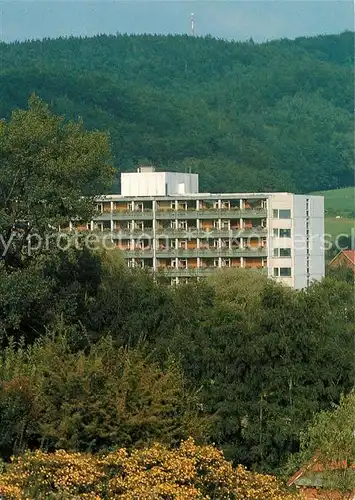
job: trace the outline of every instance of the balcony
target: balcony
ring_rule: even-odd
[[[181,210],[167,209],[165,210],[161,209],[156,211],[156,218],[158,219],[202,219],[235,218],[264,218],[267,216],[267,212],[266,208],[260,208],[247,208],[241,209],[237,208],[223,209],[214,209],[210,208],[206,209],[191,209]]]
[[[124,258],[148,258],[152,259],[153,257],[153,250],[151,249],[141,249],[129,250],[124,249],[120,250],[124,253]]]
[[[98,213],[94,215],[93,220],[96,221],[104,221],[111,220],[111,216],[112,216],[111,212],[101,212],[103,213]]]
[[[171,209],[157,209],[156,214],[156,219],[159,220],[182,219],[197,219],[198,217],[198,212],[194,209],[179,210]]]
[[[167,249],[156,249],[156,258],[169,258],[178,257],[182,258],[195,257],[210,257],[215,258],[222,257],[267,257],[267,249],[265,248],[214,248],[186,249],[178,248],[180,249],[169,248],[171,249],[165,248]]]
[[[193,268],[185,268],[163,267],[158,267],[156,272],[160,275],[166,277],[199,277],[208,276],[212,274],[217,271],[235,269],[241,269],[235,266],[226,267],[222,267],[206,266],[207,267]],[[256,271],[263,274],[263,275],[267,276],[269,270],[265,267],[261,267],[259,268],[250,268],[251,271]]]
[[[113,211],[112,216],[113,220],[130,220],[135,219],[139,220],[146,219],[152,219],[153,217],[153,210],[149,209],[144,209],[143,211],[141,210]]]
[[[139,220],[148,219],[148,220],[153,218],[153,211],[150,209],[145,209],[144,211],[138,210],[135,211],[131,210],[114,210],[111,212],[105,212],[95,215],[94,220],[96,221],[109,220],[113,219],[114,220],[132,220],[136,219]]]
[[[122,238],[127,239],[127,238],[132,239],[142,239],[153,238],[153,230],[152,228],[142,229],[134,229],[124,228],[120,229],[118,228],[112,232],[112,238],[114,239],[118,239]]]
[[[267,216],[267,212],[266,208],[260,208],[246,208],[242,209],[238,208],[214,209],[200,209],[197,213],[197,218],[201,219],[218,218],[226,219],[243,218],[264,218]]]
[[[166,277],[191,277],[206,276],[211,275],[215,270],[216,272],[217,267],[211,267],[199,268],[164,268],[166,267],[157,268],[157,273]]]
[[[156,220],[185,219],[216,219],[220,218],[224,219],[243,218],[264,218],[267,216],[267,212],[266,208],[247,208],[241,209],[237,208],[223,209],[215,209],[210,208],[206,209],[188,209],[184,210],[166,209],[157,209],[155,213]],[[106,211],[95,215],[94,220],[100,221],[114,219],[112,220],[152,219],[154,214],[153,209],[145,209],[143,210],[120,210]]]
[[[261,237],[267,235],[267,228],[262,227],[258,227],[239,229],[236,228],[232,229],[224,228],[220,229],[208,228],[203,229],[203,228],[198,229],[194,227],[189,227],[185,229],[177,229],[169,227],[167,228],[157,228],[156,233],[157,237],[162,237],[173,238],[173,237],[190,239],[199,238],[213,238],[224,237],[228,238],[247,237]]]

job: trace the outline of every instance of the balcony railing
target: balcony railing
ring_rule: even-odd
[[[193,268],[184,268],[162,267],[158,267],[157,270],[158,276],[160,275],[166,277],[192,277],[207,276],[212,274],[217,271],[223,270],[227,270],[239,268],[238,266],[226,266],[221,268],[212,266],[205,266],[207,267]],[[265,267],[258,268],[249,268],[265,275],[269,274],[268,273],[268,269]]]
[[[240,218],[244,217],[257,218],[262,218],[267,216],[267,212],[266,208],[260,208],[246,208],[242,209],[238,208],[222,209],[189,209],[183,210],[165,209],[157,209],[156,214],[156,219],[200,219],[233,218]]]
[[[138,210],[114,210],[111,212],[106,212],[100,213],[95,215],[94,220],[104,220],[111,219],[116,220],[149,219],[153,219],[153,210],[149,209],[142,210],[144,211]]]
[[[210,266],[211,267],[199,268],[171,268],[163,267],[157,268],[157,273],[164,276],[169,277],[189,277],[187,276],[193,277],[204,276],[209,275],[216,271],[219,268]]]
[[[124,254],[124,258],[153,258],[153,250],[151,249],[136,249],[132,250],[128,249],[121,249]]]
[[[175,249],[160,249],[160,248],[156,250],[156,258],[185,257],[211,257],[215,258],[220,257],[267,257],[267,248],[212,248],[204,249],[206,248],[194,249],[181,249],[183,248]]]
[[[170,219],[207,219],[226,218],[230,219],[237,218],[262,218],[267,216],[267,212],[266,208],[246,208],[242,209],[238,208],[222,209],[214,209],[210,208],[202,209],[185,209],[187,210],[179,209],[157,209],[155,212],[155,216],[157,220]],[[153,209],[146,209],[142,210],[120,210],[106,211],[95,215],[94,220],[106,220],[110,219],[117,220],[144,219],[152,219],[154,214]]]
[[[189,239],[200,238],[213,238],[224,237],[237,238],[242,236],[245,237],[259,237],[267,235],[267,228],[263,227],[244,228],[240,229],[238,228],[230,229],[226,228],[218,229],[204,229],[202,228],[198,229],[194,227],[189,227],[185,229],[167,228],[158,228],[156,230],[157,237],[177,237]]]
[[[152,228],[142,229],[133,229],[125,228],[119,229],[121,228],[116,228],[112,233],[112,238],[115,239],[125,238],[136,239],[153,238],[153,230]]]
[[[209,230],[205,229],[199,229],[191,227],[186,229],[177,229],[168,227],[170,228],[157,228],[155,231],[155,237],[161,239],[165,239],[177,238],[190,240],[199,238],[200,239],[207,239],[224,238],[237,239],[241,237],[246,238],[259,238],[267,236],[267,228],[259,227],[239,229],[213,229]],[[135,239],[154,238],[154,231],[152,227],[143,229],[118,228],[112,230],[108,228],[101,229],[96,227],[93,232],[109,234],[114,239],[126,238]]]

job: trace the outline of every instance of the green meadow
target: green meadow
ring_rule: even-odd
[[[321,195],[325,197],[325,211],[327,216],[338,215],[347,217],[351,216],[354,217],[355,207],[355,187],[348,187],[346,188],[338,189],[326,191],[323,191],[312,193],[315,194]]]
[[[355,187],[348,187],[346,188],[336,189],[327,191],[323,191],[312,193],[313,194],[321,195],[325,197],[325,233],[331,235],[333,242],[340,234],[350,235],[355,233]]]

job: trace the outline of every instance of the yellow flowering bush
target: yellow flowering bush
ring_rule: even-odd
[[[0,493],[8,500],[54,498],[100,500],[118,498],[125,500],[142,499],[182,500],[195,499],[272,500],[293,500],[298,497],[284,488],[276,477],[249,472],[242,465],[235,468],[225,460],[222,452],[212,446],[198,446],[191,438],[181,444],[179,448],[171,450],[160,444],[129,453],[125,450],[121,449],[102,455],[95,455],[80,453],[69,453],[61,450],[54,453],[47,453],[40,451],[26,453],[22,456],[13,459],[0,476]]]

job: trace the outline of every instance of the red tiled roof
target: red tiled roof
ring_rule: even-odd
[[[343,250],[343,254],[355,265],[355,250]]]

